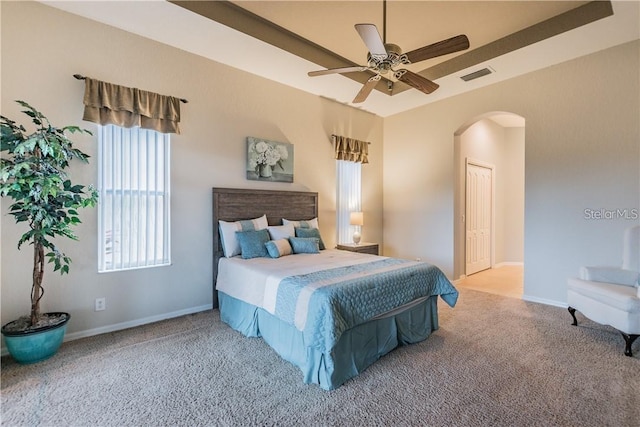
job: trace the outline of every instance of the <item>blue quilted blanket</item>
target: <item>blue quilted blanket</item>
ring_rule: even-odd
[[[362,264],[325,270],[302,275],[286,277],[278,285],[275,315],[303,332],[306,344],[326,352],[331,350],[346,330],[422,297],[438,295],[453,308],[457,300],[458,292],[438,267],[428,264],[393,258],[386,258]]]

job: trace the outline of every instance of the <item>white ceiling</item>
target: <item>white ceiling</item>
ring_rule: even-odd
[[[42,1],[48,5],[140,35],[310,93],[349,104],[362,84],[341,75],[308,77],[307,72],[325,68],[169,2],[156,0],[136,1]],[[411,89],[392,96],[374,91],[365,102],[354,106],[384,117],[475,89],[640,38],[640,2],[634,1],[613,2],[614,15],[560,34],[437,79],[440,88],[430,95]],[[471,50],[580,5],[586,2],[549,1],[537,2],[515,1],[390,1],[387,5],[387,41],[398,44],[407,51],[462,33],[469,37]],[[366,48],[352,26],[356,23],[375,23],[383,35],[382,2],[297,0],[282,2],[265,1],[255,2],[235,2],[242,7],[300,35],[358,64],[365,64]],[[463,82],[459,77],[486,66],[490,67],[495,73],[470,82]],[[421,69],[458,55],[450,54],[443,57],[419,63]]]

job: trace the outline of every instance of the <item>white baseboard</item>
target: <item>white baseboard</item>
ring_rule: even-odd
[[[524,263],[522,262],[501,262],[494,265],[493,268],[500,268],[506,266],[524,266]]]
[[[212,304],[200,306],[172,312],[148,317],[106,326],[83,331],[80,331],[65,335],[64,342],[101,334],[130,328],[173,318],[195,313],[212,309]]]
[[[523,295],[522,300],[530,302],[538,303],[553,306],[564,308],[567,308],[568,306],[566,302],[561,302],[559,301],[546,299],[527,295]]]
[[[101,327],[67,334],[65,334],[63,342],[71,341],[83,338],[126,329],[156,322],[195,313],[213,309],[211,303],[206,305],[200,306],[163,314],[148,317]],[[4,356],[9,354],[5,346],[3,346],[1,350],[1,355]]]

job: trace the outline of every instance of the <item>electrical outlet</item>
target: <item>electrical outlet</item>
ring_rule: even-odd
[[[96,298],[95,301],[95,307],[94,311],[102,311],[106,309],[106,298],[104,297],[100,298]]]

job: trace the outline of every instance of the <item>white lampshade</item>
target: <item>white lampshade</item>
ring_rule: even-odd
[[[350,215],[350,225],[362,226],[363,224],[363,212],[351,212]]]

